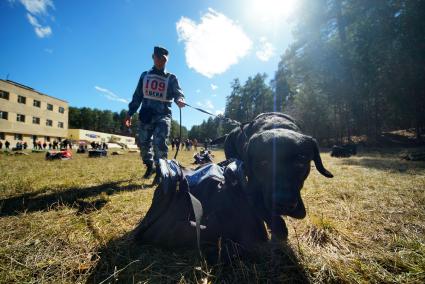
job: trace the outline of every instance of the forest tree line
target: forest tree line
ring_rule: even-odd
[[[383,131],[413,128],[418,139],[424,131],[425,125],[425,20],[424,15],[425,1],[417,0],[388,0],[382,1],[354,0],[320,0],[312,1],[302,0],[292,18],[294,41],[282,56],[274,76],[268,83],[264,74],[255,75],[242,84],[237,78],[231,84],[231,92],[226,99],[225,116],[242,122],[249,121],[263,111],[282,111],[294,117],[305,132],[322,141],[338,142],[353,136],[366,135],[372,141],[376,141]],[[218,119],[211,118],[189,131],[189,136],[201,139],[208,137],[218,137],[228,132],[232,128]]]

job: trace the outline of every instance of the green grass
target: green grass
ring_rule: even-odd
[[[0,154],[0,283],[99,283],[107,278],[106,282],[153,283],[219,283],[274,282],[395,283],[425,283],[425,162],[405,162],[398,158],[398,151],[385,154],[378,152],[366,153],[351,158],[335,159],[326,154],[322,155],[326,167],[336,176],[327,180],[313,169],[302,191],[308,214],[304,220],[286,219],[289,230],[288,244],[271,243],[263,246],[255,255],[224,265],[210,265],[199,259],[195,251],[169,251],[153,247],[140,246],[130,241],[128,236],[149,208],[153,194],[152,179],[146,181],[141,178],[144,170],[137,153],[94,159],[75,154],[73,159],[68,161],[45,161],[43,154],[30,153],[30,156],[11,156]],[[193,152],[181,151],[178,158],[184,165],[190,166]],[[216,161],[222,160],[225,154],[216,150]]]

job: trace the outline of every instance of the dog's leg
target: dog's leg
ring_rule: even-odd
[[[265,221],[267,225],[271,232],[271,239],[274,240],[286,241],[288,236],[288,230],[285,223],[283,219],[280,215],[273,215],[264,207],[263,202],[258,202],[255,207],[257,213],[261,219]]]
[[[272,237],[272,241],[286,241],[288,237],[288,230],[286,226],[285,222],[282,216],[277,215],[274,216],[272,216],[271,221],[271,225],[270,225]]]

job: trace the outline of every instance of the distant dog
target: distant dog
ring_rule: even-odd
[[[357,153],[357,148],[355,144],[345,144],[347,145],[343,145],[339,146],[335,145],[332,147],[331,154],[332,157],[349,157],[352,155],[356,155]]]
[[[226,138],[224,146],[226,159],[235,158],[243,161],[247,178],[246,193],[259,216],[267,223],[272,232],[272,238],[286,239],[288,232],[284,221],[280,215],[285,215],[300,219],[305,218],[306,212],[300,192],[310,171],[310,162],[314,161],[317,170],[326,177],[330,178],[334,176],[323,166],[316,140],[309,136],[302,134],[294,119],[287,115],[280,113],[264,113],[259,115],[250,123],[232,130]]]

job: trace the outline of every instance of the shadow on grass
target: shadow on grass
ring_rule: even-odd
[[[81,187],[69,188],[64,191],[47,194],[42,194],[49,190],[45,190],[33,193],[26,193],[21,195],[0,200],[0,216],[11,216],[20,214],[26,212],[33,212],[53,209],[62,205],[73,207],[78,209],[78,214],[82,214],[89,213],[95,210],[101,209],[108,201],[104,198],[100,198],[96,200],[87,202],[80,199],[82,199],[97,196],[103,194],[111,195],[123,191],[132,191],[141,189],[141,185],[130,184],[123,186],[119,184],[130,182],[128,180],[124,180],[122,181],[112,182],[90,187]]]
[[[277,245],[265,244],[259,250],[247,257],[229,260],[225,264],[210,263],[200,258],[196,250],[171,250],[138,244],[131,240],[131,232],[118,239],[112,240],[100,249],[97,254],[99,258],[86,283],[128,283],[205,283],[225,283],[310,283],[292,248],[285,244]]]
[[[358,166],[367,168],[371,168],[384,171],[390,171],[409,174],[408,169],[425,169],[425,162],[421,162],[407,161],[395,158],[377,157],[361,157],[356,159],[341,159],[341,164],[351,166]]]

